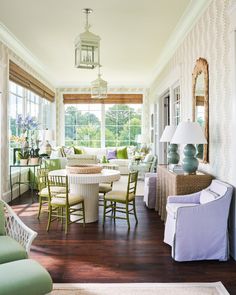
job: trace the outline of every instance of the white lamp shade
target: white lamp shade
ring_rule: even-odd
[[[200,123],[187,121],[188,122],[182,122],[178,125],[171,141],[171,143],[178,144],[205,144],[208,142],[207,141],[203,133],[203,131],[199,124]]]
[[[53,141],[54,139],[54,132],[55,131],[51,130],[46,129],[45,132],[45,140],[48,141]]]
[[[176,130],[176,126],[174,125],[167,125],[164,130],[160,139],[160,142],[171,142],[173,136]]]

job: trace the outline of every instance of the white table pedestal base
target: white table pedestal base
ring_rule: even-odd
[[[74,194],[82,196],[84,198],[85,212],[85,222],[88,223],[96,222],[98,219],[98,201],[99,195],[98,197],[99,189],[99,185],[95,183],[96,184],[72,184],[70,185],[71,189],[71,194],[75,195]],[[73,222],[73,219],[77,219],[78,217],[71,215],[71,219]]]

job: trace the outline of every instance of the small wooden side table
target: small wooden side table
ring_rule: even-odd
[[[23,184],[28,184],[31,190],[32,198],[32,203],[33,201],[33,196],[34,198],[33,192],[36,182],[35,172],[37,167],[40,167],[40,164],[36,164],[34,165],[30,164],[25,165],[15,164],[14,165],[10,165],[10,180],[11,198],[11,202],[13,198],[13,186],[17,184],[18,184],[19,188],[19,195],[21,195],[20,189],[20,185]],[[29,181],[22,181],[21,178],[21,172],[22,172],[21,168],[33,168],[33,175],[32,180],[30,177]],[[15,169],[13,168],[18,168],[19,170],[19,176],[18,181],[13,183],[12,178],[12,169]]]
[[[214,176],[199,171],[194,175],[182,174],[178,174],[172,171],[168,170],[167,165],[158,165],[157,170],[157,187],[156,194],[157,192],[156,200],[156,204],[155,208],[158,212],[161,217],[161,220],[165,221],[166,217],[166,205],[168,196],[173,195],[183,195],[193,193],[201,190],[209,186]]]

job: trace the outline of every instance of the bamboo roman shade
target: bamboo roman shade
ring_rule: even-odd
[[[55,93],[42,83],[24,70],[19,66],[10,60],[9,65],[9,79],[14,82],[30,90],[40,96],[52,102],[55,100]]]
[[[196,96],[196,106],[204,106],[204,102],[205,98],[204,96]]]
[[[141,94],[108,94],[107,98],[103,99],[92,99],[90,94],[64,94],[63,96],[63,100],[64,104],[97,104],[95,103],[102,104],[142,104],[143,102],[143,95]]]

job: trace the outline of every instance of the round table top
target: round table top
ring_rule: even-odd
[[[60,176],[64,176],[68,175],[69,181],[72,184],[97,184],[103,182],[109,182],[118,181],[120,178],[120,171],[108,169],[104,169],[100,172],[102,173],[86,174],[71,174],[67,173],[66,169],[62,169],[58,170],[54,170],[49,172],[49,176],[57,175]]]

